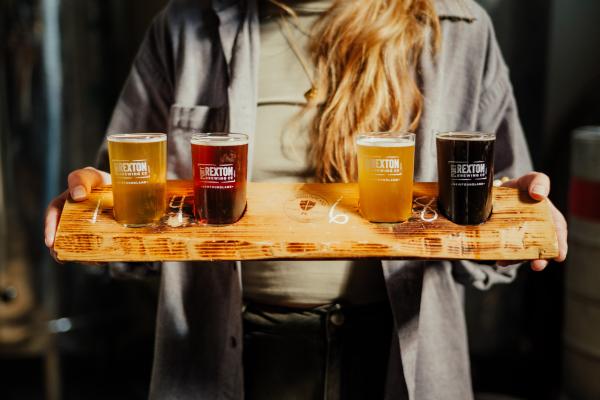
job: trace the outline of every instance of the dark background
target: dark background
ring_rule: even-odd
[[[46,394],[51,399],[138,399],[146,398],[151,364],[157,280],[121,281],[110,279],[101,269],[76,265],[58,265],[51,261],[43,244],[42,215],[48,201],[64,189],[67,172],[92,163],[115,102],[148,23],[165,2],[159,0],[0,0],[0,190],[0,399],[40,399]],[[503,52],[509,65],[523,123],[536,169],[550,174],[553,184],[551,199],[566,213],[570,132],[577,126],[600,123],[600,2],[596,0],[480,0],[492,16]],[[478,393],[498,393],[525,399],[558,399],[564,385],[561,379],[561,343],[564,266],[552,265],[540,274],[523,267],[516,282],[484,293],[468,289],[466,306],[471,348],[474,385]]]

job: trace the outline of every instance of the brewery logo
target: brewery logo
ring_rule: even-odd
[[[451,179],[483,180],[487,179],[487,164],[483,161],[479,161],[471,163],[459,162],[451,161],[450,163]]]
[[[401,171],[401,163],[399,157],[388,157],[383,159],[379,158],[373,158],[369,159],[369,167],[372,169],[388,171],[392,172]]]
[[[150,178],[150,174],[151,172],[147,160],[113,160],[112,165],[115,176],[119,179],[126,180],[124,181],[135,179],[146,179]]]
[[[222,164],[218,165],[214,164],[198,164],[198,170],[200,181],[208,183],[235,183],[236,174],[235,169],[233,164]]]
[[[380,182],[395,182],[399,181],[399,177],[402,176],[402,163],[399,157],[395,156],[390,156],[383,158],[371,158],[367,159],[367,166],[370,171],[371,179]]]
[[[321,196],[305,192],[297,192],[293,197],[284,202],[284,213],[290,218],[299,222],[311,222],[327,218],[329,210],[329,202]]]

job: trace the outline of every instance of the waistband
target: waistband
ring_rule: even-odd
[[[343,327],[379,325],[388,322],[391,318],[391,310],[389,301],[368,304],[354,305],[339,303],[328,304],[308,309],[303,309],[269,305],[252,302],[246,302],[243,311],[244,322],[255,327],[274,332],[292,334],[317,334],[323,332],[323,328],[334,327]]]

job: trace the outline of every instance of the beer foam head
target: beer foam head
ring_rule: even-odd
[[[483,132],[455,131],[457,132],[447,132],[437,133],[436,136],[437,139],[446,140],[469,141],[490,141],[495,140],[495,133]]]
[[[234,133],[201,133],[192,135],[191,142],[192,145],[215,146],[236,146],[243,145],[248,143],[248,136],[244,134]]]
[[[112,134],[108,136],[107,140],[111,142],[134,143],[144,143],[159,142],[166,141],[166,134],[162,133],[125,133],[123,134]]]
[[[358,136],[356,142],[359,146],[382,147],[407,147],[414,146],[415,140],[415,135],[411,133],[375,133],[373,134],[362,134]]]

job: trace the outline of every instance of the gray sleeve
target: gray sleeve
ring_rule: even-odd
[[[486,14],[488,42],[487,58],[482,79],[483,90],[478,109],[477,130],[496,133],[495,156],[495,174],[497,178],[505,176],[512,178],[520,176],[532,170],[532,163],[523,130],[519,119],[517,107],[509,77],[509,71],[504,61],[494,33],[492,24]],[[497,283],[508,283],[515,279],[519,264],[506,267],[500,267],[468,261],[453,262],[453,273],[456,280],[464,284],[469,284],[480,290],[487,289]]]
[[[482,86],[482,93],[478,107],[477,130],[496,133],[495,156],[495,177],[507,176],[511,178],[520,176],[532,170],[532,164],[525,136],[519,118],[518,111],[509,75],[509,71],[503,58],[494,33],[491,21],[488,20],[488,44],[487,59],[485,65]]]
[[[166,132],[168,127],[168,114],[173,95],[173,71],[169,68],[171,55],[165,20],[165,10],[155,18],[147,32],[114,110],[111,121],[107,130],[107,134],[113,133],[152,132]],[[139,279],[154,275],[160,271],[161,262],[145,263],[128,263],[116,262],[108,264],[108,272],[112,278],[129,279]],[[108,153],[106,139],[97,153],[96,168],[109,172]]]

